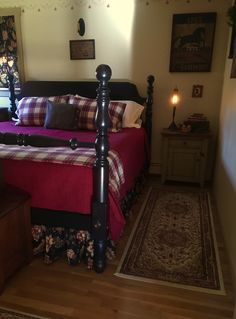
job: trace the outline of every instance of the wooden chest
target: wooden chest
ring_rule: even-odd
[[[32,245],[31,232],[30,209],[30,196],[24,192],[10,186],[4,185],[0,194],[0,293],[3,289],[4,283],[8,277],[14,274],[16,270],[24,264],[29,262],[32,258]]]

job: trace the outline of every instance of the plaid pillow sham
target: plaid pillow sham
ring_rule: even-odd
[[[20,100],[18,105],[17,108],[16,114],[18,115],[18,120],[15,125],[30,126],[43,126],[45,121],[47,106],[47,101],[49,100],[58,103],[68,103],[69,97],[69,95],[62,95],[62,96],[40,97],[25,97]]]
[[[97,105],[96,100],[95,100],[84,98],[79,97],[71,95],[69,99],[69,104],[73,104],[77,106],[79,110],[78,121],[78,129],[87,130],[96,130],[95,122],[95,118],[97,109]]]
[[[69,101],[68,103],[77,105],[80,111],[79,113],[78,122],[78,127],[79,129],[88,130],[96,130],[95,119],[96,114],[97,110],[97,101],[93,99],[79,97],[77,96],[70,96]],[[125,103],[119,102],[110,102],[108,109],[110,119],[111,123],[109,131],[113,132],[117,132],[121,130],[122,126],[122,121],[124,112],[126,105]]]

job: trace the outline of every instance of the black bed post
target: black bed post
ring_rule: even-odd
[[[146,110],[146,116],[145,127],[148,137],[149,144],[151,147],[152,129],[152,114],[153,96],[153,84],[155,80],[154,76],[153,75],[149,75],[147,78],[147,80],[148,84],[147,89]]]
[[[95,143],[96,155],[96,159],[94,167],[94,190],[93,197],[92,220],[92,234],[94,241],[94,267],[96,272],[103,272],[106,266],[106,253],[107,231],[108,194],[109,176],[109,164],[107,159],[109,148],[108,132],[109,120],[108,108],[110,99],[109,98],[109,93],[108,82],[111,77],[111,68],[107,65],[99,65],[96,70],[96,76],[99,82],[99,86],[97,90],[97,102],[98,110],[96,118],[97,135]]]
[[[14,76],[10,73],[8,74],[9,90],[9,94],[10,106],[11,104],[10,109],[11,117],[13,118],[17,118],[16,111],[17,107],[16,109],[16,99],[14,87]]]

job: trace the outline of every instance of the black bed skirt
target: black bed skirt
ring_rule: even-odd
[[[34,225],[43,225],[51,227],[56,227],[75,228],[79,227],[79,229],[90,230],[91,228],[91,215],[78,213],[76,212],[61,211],[38,208],[32,207],[31,210],[31,223]]]

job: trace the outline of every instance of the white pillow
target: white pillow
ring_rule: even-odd
[[[142,113],[144,109],[144,106],[133,101],[123,101],[121,102],[126,103],[126,107],[123,116],[122,127],[133,127],[140,128],[142,123],[141,119],[140,118]]]

